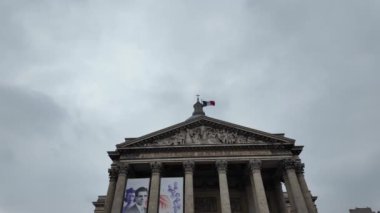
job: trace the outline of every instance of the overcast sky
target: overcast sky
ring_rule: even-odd
[[[94,208],[91,202],[107,192],[108,180],[107,169],[111,162],[105,151],[115,150],[115,144],[122,142],[124,137],[137,137],[183,121],[191,115],[196,93],[202,98],[215,100],[217,106],[205,108],[207,116],[273,133],[285,132],[288,137],[296,139],[296,144],[305,146],[301,156],[306,165],[305,174],[310,190],[318,196],[317,205],[321,213],[347,212],[354,207],[370,207],[374,210],[380,210],[380,141],[378,136],[380,129],[380,23],[380,0],[324,0],[316,1],[294,0],[265,0],[165,1],[43,0],[37,1],[0,0],[0,209],[0,213],[43,213],[92,212]]]

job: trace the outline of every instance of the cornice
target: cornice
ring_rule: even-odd
[[[298,156],[302,151],[304,146],[293,146],[291,150],[293,154],[293,155],[297,155]]]
[[[229,145],[221,144],[219,145],[202,145],[180,146],[166,146],[144,147],[134,147],[120,148],[114,152],[118,152],[111,156],[119,156],[123,154],[134,153],[140,153],[161,152],[165,151],[167,152],[188,151],[192,151],[215,150],[287,150],[291,151],[293,144],[239,144]]]
[[[114,151],[110,151],[106,152],[108,153],[108,155],[112,161],[117,161],[120,157],[120,153],[116,150]]]
[[[227,150],[231,151],[248,150],[253,150],[251,151],[260,150],[270,150],[274,151],[279,150],[277,151],[285,150],[290,152],[294,155],[298,155],[302,150],[303,146],[295,146],[291,144],[282,144],[279,143],[275,144],[232,144],[234,145],[229,144],[211,145],[194,145],[172,146],[165,146],[143,147],[132,147],[118,148],[117,150],[108,152],[109,157],[114,161],[118,161],[122,155],[134,154],[141,153],[148,153],[165,152],[196,151],[211,151],[216,150],[214,151]]]

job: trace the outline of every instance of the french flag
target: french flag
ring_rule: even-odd
[[[206,106],[215,106],[215,101],[202,101],[202,105],[205,107]]]

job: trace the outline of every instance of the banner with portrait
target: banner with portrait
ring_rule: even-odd
[[[160,194],[159,205],[159,213],[183,213],[183,177],[175,177],[173,178],[161,178]]]
[[[129,178],[128,177],[124,195],[124,199],[122,213],[131,213],[148,212],[146,211],[148,200],[149,194],[149,190],[150,178]]]

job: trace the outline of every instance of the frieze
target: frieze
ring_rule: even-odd
[[[240,134],[239,135],[236,131],[232,131],[227,129],[217,129],[209,127],[202,126],[190,129],[189,128],[180,130],[172,136],[166,138],[155,140],[149,143],[144,143],[143,146],[156,146],[179,145],[204,144],[265,144],[265,142],[252,136],[248,136]]]
[[[267,156],[271,156],[272,152],[269,150],[218,150],[216,151],[200,151],[190,152],[186,151],[170,152],[164,152],[142,153],[138,153],[131,155],[130,154],[122,156],[121,160],[122,159],[126,160],[133,159],[151,159],[170,158],[174,158],[195,157],[193,156],[200,157],[216,157],[227,156],[234,157],[238,156],[239,157],[255,155]]]

